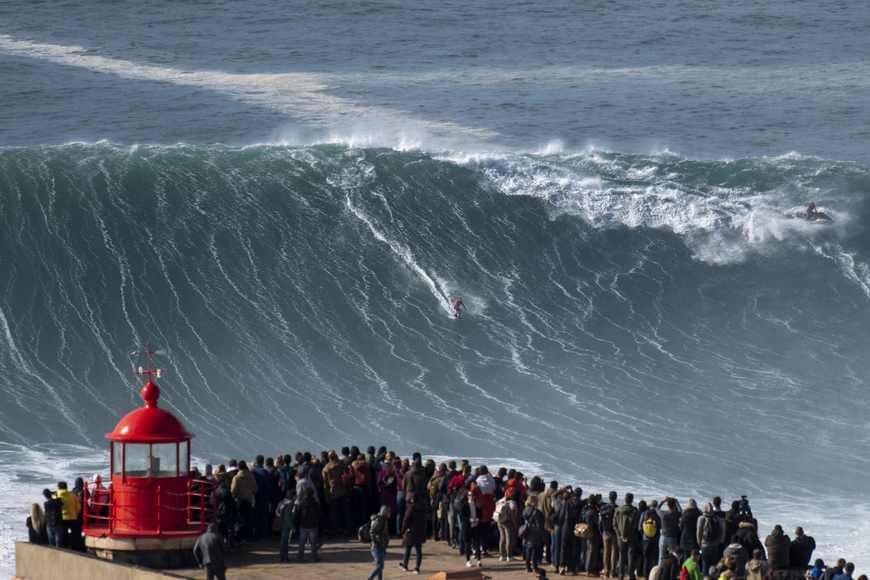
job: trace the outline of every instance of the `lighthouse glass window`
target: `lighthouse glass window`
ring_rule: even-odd
[[[177,444],[175,442],[163,444],[151,444],[151,477],[177,477],[177,453],[178,449]]]
[[[164,444],[141,444],[129,443],[125,444],[125,472],[127,477],[177,477],[177,447],[175,442]]]

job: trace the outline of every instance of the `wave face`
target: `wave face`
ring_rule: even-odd
[[[233,454],[333,447],[348,442],[381,442],[405,450],[527,458],[584,482],[672,489],[676,478],[685,489],[765,493],[772,487],[857,494],[869,464],[866,391],[870,237],[861,224],[870,217],[870,171],[862,166],[794,155],[733,161],[694,161],[666,153],[642,156],[594,151],[471,156],[342,147],[118,147],[100,144],[0,149],[0,437],[12,443],[55,442],[96,447],[122,414],[140,403],[127,352],[145,343],[165,348],[162,404],[175,411],[197,436],[195,453]],[[782,216],[813,198],[837,220],[822,228]],[[458,321],[448,316],[447,301],[462,295],[469,311]]]

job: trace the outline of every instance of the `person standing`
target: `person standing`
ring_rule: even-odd
[[[30,513],[26,520],[26,526],[28,530],[28,536],[29,542],[40,545],[48,544],[45,518],[43,508],[37,503],[32,503]]]
[[[198,565],[206,569],[206,576],[207,580],[225,580],[227,567],[225,560],[224,542],[222,536],[219,531],[217,524],[211,523],[207,526],[207,531],[197,539],[193,549],[194,557]]]
[[[333,450],[328,453],[328,462],[322,470],[322,479],[324,483],[328,518],[329,522],[327,528],[331,532],[347,533],[350,527],[348,516],[348,490],[345,484],[346,480],[345,473],[347,467],[339,459],[337,453]]]
[[[520,523],[520,516],[521,514],[518,502],[519,493],[514,493],[513,497],[500,499],[496,509],[496,517],[499,533],[499,545],[500,561],[507,562],[511,560],[516,550],[517,542],[517,535]]]
[[[795,575],[801,575],[805,574],[812,559],[812,555],[816,547],[815,539],[810,536],[806,536],[802,527],[795,528],[795,537],[792,541],[790,546],[789,553],[790,567]]]
[[[682,515],[682,509],[677,499],[672,497],[668,497],[663,500],[663,506],[658,510],[658,514],[661,525],[661,539],[660,552],[663,558],[667,552],[672,552],[676,554],[681,554],[681,533],[680,522]]]
[[[585,568],[587,575],[595,577],[599,576],[602,568],[602,559],[601,555],[602,537],[599,526],[600,521],[599,506],[601,497],[598,495],[591,495],[588,500],[584,511],[582,520],[587,526],[586,553],[586,559]]]
[[[289,562],[289,544],[295,528],[295,512],[296,508],[295,497],[295,489],[288,489],[286,493],[286,497],[277,505],[275,514],[279,519],[281,523],[281,531],[279,549],[279,556],[280,562],[285,563]]]
[[[651,569],[659,563],[659,545],[661,537],[661,522],[657,506],[654,501],[641,516],[639,523],[639,530],[641,534],[643,550],[643,571],[641,575],[648,579]]]
[[[638,518],[638,509],[633,505],[634,497],[632,493],[626,493],[624,500],[624,505],[617,509],[614,516],[614,527],[617,536],[619,556],[619,579],[623,580],[627,572],[631,580],[635,580],[634,563],[636,548],[636,529]]]
[[[526,501],[526,506],[523,512],[523,524],[520,535],[522,536],[523,543],[524,557],[527,572],[531,573],[538,570],[541,564],[543,548],[546,537],[546,533],[544,525],[544,514],[538,507],[538,495],[529,495]]]
[[[772,576],[776,578],[786,577],[790,566],[789,555],[791,540],[784,532],[781,525],[776,525],[770,534],[765,540],[765,544]]]
[[[63,505],[61,500],[55,497],[49,489],[43,489],[43,495],[46,501],[43,504],[45,519],[46,532],[48,544],[53,547],[65,547],[66,530],[64,529],[62,514]]]
[[[303,495],[303,499],[296,509],[295,514],[295,526],[298,530],[298,562],[304,562],[305,545],[309,543],[313,562],[319,562],[320,560],[318,553],[319,547],[319,530],[321,515],[321,508],[314,489],[310,488],[304,488]]]
[[[375,568],[368,578],[368,580],[382,580],[386,553],[389,542],[390,535],[389,531],[390,509],[389,505],[382,505],[378,514],[371,516],[370,520],[371,552],[374,562]]]
[[[680,549],[683,554],[688,555],[700,547],[697,538],[697,521],[701,514],[694,499],[690,499],[686,508],[682,513],[679,524],[680,530]]]
[[[404,517],[402,527],[402,541],[404,548],[404,559],[398,566],[407,572],[412,548],[416,551],[416,564],[413,572],[419,575],[423,557],[422,546],[426,539],[426,512],[425,497],[419,497],[415,494],[407,497]]]
[[[231,493],[236,502],[238,510],[238,515],[241,529],[239,536],[246,534],[250,540],[254,538],[255,529],[253,520],[254,516],[255,500],[258,487],[254,477],[250,472],[245,461],[238,462],[238,470],[231,483]]]
[[[704,508],[703,514],[697,519],[697,541],[701,549],[702,571],[703,575],[707,574],[711,567],[715,566],[718,562],[719,544],[718,520],[715,515],[712,503],[707,503]]]
[[[69,491],[66,481],[58,482],[57,498],[62,502],[62,516],[65,541],[63,547],[71,549],[79,549],[79,545],[81,538],[81,527],[78,520],[80,511],[80,504],[78,499],[75,494]],[[78,530],[78,537],[74,536]]]
[[[618,544],[614,526],[614,517],[617,507],[617,492],[612,490],[609,494],[609,502],[600,507],[599,516],[599,528],[602,534],[603,556],[603,560],[605,579],[617,576],[617,567],[619,556]]]

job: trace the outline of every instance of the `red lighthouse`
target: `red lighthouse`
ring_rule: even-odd
[[[190,466],[192,436],[172,413],[158,406],[160,389],[152,379],[160,377],[160,370],[151,369],[152,352],[147,351],[148,369],[138,369],[148,380],[141,390],[144,406],[125,415],[105,438],[109,439],[111,486],[105,489],[99,481],[88,483],[84,505],[84,528],[87,548],[99,557],[161,568],[188,564],[196,537],[202,533],[211,515],[211,482],[193,479]]]

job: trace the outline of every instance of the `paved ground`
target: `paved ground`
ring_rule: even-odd
[[[228,578],[259,580],[273,578],[291,578],[295,580],[334,579],[367,579],[373,568],[371,557],[367,546],[357,542],[328,542],[322,547],[320,563],[307,562],[285,564],[279,562],[278,540],[273,540],[244,545],[231,555],[229,562]],[[397,567],[402,549],[398,540],[394,540],[387,554],[384,578],[392,579],[403,578],[424,578],[441,571],[466,571],[464,559],[442,542],[428,542],[423,546],[424,556],[420,577],[404,572]],[[526,573],[523,562],[500,563],[497,557],[484,559],[483,574],[495,580],[528,580],[534,576]],[[204,572],[196,570],[172,570],[172,574],[188,578],[205,578]]]

